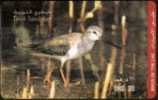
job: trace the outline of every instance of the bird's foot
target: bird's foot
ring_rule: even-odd
[[[43,82],[45,86],[50,87],[51,85],[51,80],[52,82],[51,77],[51,73],[50,73],[46,74],[46,75],[43,81]]]
[[[81,80],[74,82],[69,84],[69,87],[77,86],[81,85]]]

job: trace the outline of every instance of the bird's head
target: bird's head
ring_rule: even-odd
[[[89,26],[86,31],[86,35],[92,40],[99,40],[101,37],[103,33],[102,27],[101,29],[99,26]]]

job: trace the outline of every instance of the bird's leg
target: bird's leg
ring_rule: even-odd
[[[66,60],[61,60],[61,64],[60,71],[61,76],[64,83],[64,87],[67,87],[67,81],[64,74],[63,69],[65,61]]]
[[[49,86],[50,86],[51,80],[51,76],[53,70],[52,67],[53,66],[55,65],[51,62],[50,57],[47,64],[47,74],[46,74],[43,82]]]
[[[71,62],[72,61],[68,61],[66,65],[67,73],[66,72],[67,77],[66,75],[67,81],[67,85],[69,85],[70,79],[70,73],[71,67],[70,69],[71,65],[70,66]]]
[[[80,72],[82,83],[84,86],[85,84],[85,77],[83,68],[83,64],[82,57],[80,57],[79,60]]]
[[[45,76],[43,83],[49,86],[47,87],[50,87],[51,83],[51,81],[52,69],[50,71],[49,70]]]

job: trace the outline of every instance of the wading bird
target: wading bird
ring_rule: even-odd
[[[82,56],[89,52],[93,47],[95,43],[95,41],[100,39],[102,37],[103,31],[99,26],[93,25],[94,26],[89,26],[84,33],[75,32],[68,34],[55,37],[46,41],[41,45],[37,47],[42,52],[48,54],[50,54],[52,59],[53,58],[59,60],[61,62],[60,71],[61,76],[63,81],[64,81],[64,86],[66,86],[67,82],[67,81],[64,75],[63,71],[63,67],[66,61],[81,57]]]

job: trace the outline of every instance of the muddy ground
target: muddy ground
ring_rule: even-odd
[[[2,77],[1,84],[1,94],[3,98],[18,98],[24,86],[26,86],[26,70],[29,69],[30,69],[32,78],[33,77],[38,77],[32,80],[32,85],[34,86],[35,96],[32,98],[47,98],[49,94],[49,91],[47,86],[43,82],[45,71],[41,68],[38,66],[34,64],[26,62],[27,61],[26,57],[20,56],[18,55],[20,54],[15,54],[8,57],[4,58],[3,63],[1,69],[1,79]],[[93,96],[93,92],[94,84],[96,80],[95,76],[93,75],[91,71],[85,71],[86,84],[85,85],[81,84],[81,80],[79,68],[76,68],[71,71],[71,78],[70,85],[68,88],[64,88],[63,83],[63,82],[61,79],[58,68],[56,68],[53,72],[51,77],[53,81],[54,79],[56,84],[56,89],[55,98],[92,98]],[[18,81],[19,83],[19,84],[17,83]]]

